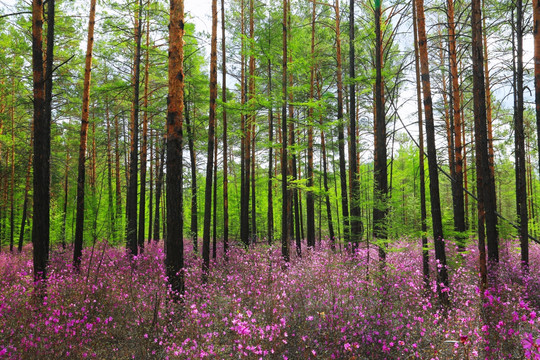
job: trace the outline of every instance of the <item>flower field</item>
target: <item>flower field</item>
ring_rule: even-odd
[[[221,253],[212,265],[208,284],[201,285],[201,260],[188,248],[186,259],[186,292],[181,302],[170,302],[164,272],[162,243],[148,245],[143,254],[130,261],[124,249],[111,247],[105,241],[85,250],[80,273],[71,268],[71,250],[57,249],[51,253],[47,295],[42,299],[34,295],[31,249],[27,248],[20,254],[0,253],[0,358],[5,359],[131,359],[260,359],[540,359],[540,247],[531,245],[530,275],[522,275],[517,242],[501,243],[501,263],[490,288],[481,294],[477,266],[477,250],[472,247],[460,254],[448,243],[450,284],[448,291],[451,304],[447,311],[438,306],[433,272],[430,289],[423,285],[421,250],[418,243],[403,239],[390,248],[385,266],[378,263],[377,248],[359,249],[353,256],[346,251],[333,253],[324,241],[315,251],[306,251],[287,265],[282,261],[278,247],[258,245],[248,250],[233,246],[226,262]],[[431,271],[437,267],[432,256]]]

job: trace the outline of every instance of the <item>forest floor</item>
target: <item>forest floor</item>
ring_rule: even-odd
[[[441,311],[433,279],[427,292],[423,285],[421,249],[418,241],[403,239],[392,244],[384,269],[378,261],[377,248],[359,249],[356,254],[330,250],[328,242],[324,242],[314,251],[304,252],[287,266],[282,260],[279,246],[257,245],[247,251],[238,247],[233,247],[226,262],[220,253],[212,265],[208,284],[201,285],[201,259],[186,249],[186,291],[182,301],[175,303],[169,300],[164,272],[162,242],[146,246],[144,253],[130,262],[123,249],[100,242],[85,250],[80,274],[71,267],[71,250],[55,249],[51,254],[47,295],[43,300],[34,295],[31,248],[25,248],[22,254],[0,253],[0,359],[77,359],[86,358],[109,359],[221,359],[236,358],[259,359],[433,359],[540,359],[540,246],[530,245],[530,275],[523,276],[520,268],[518,242],[510,241],[501,243],[501,261],[495,284],[481,296],[477,264],[477,249],[471,245],[465,253],[458,253],[452,243],[447,243],[450,280],[448,310]],[[435,277],[435,262],[431,251],[431,280]]]

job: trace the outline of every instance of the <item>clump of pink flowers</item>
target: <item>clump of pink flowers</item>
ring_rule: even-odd
[[[30,248],[20,254],[0,253],[0,359],[35,358],[113,358],[192,359],[196,358],[341,359],[345,358],[394,359],[428,358],[433,359],[540,359],[540,247],[531,247],[529,272],[524,272],[519,263],[518,243],[509,241],[502,246],[500,263],[489,288],[482,290],[479,284],[476,249],[473,245],[465,252],[449,251],[450,287],[446,289],[451,303],[448,309],[440,307],[436,292],[436,263],[432,261],[429,287],[424,287],[420,244],[404,239],[393,244],[384,267],[377,261],[377,248],[360,247],[354,254],[345,251],[333,253],[325,242],[295,258],[287,266],[281,259],[279,246],[256,245],[248,250],[233,246],[226,262],[221,253],[211,267],[208,284],[201,285],[201,259],[188,248],[186,254],[186,291],[180,302],[171,302],[163,265],[162,243],[147,246],[142,254],[130,260],[123,248],[115,248],[103,242],[85,250],[80,273],[71,268],[71,251],[52,251],[46,297],[35,297]]]

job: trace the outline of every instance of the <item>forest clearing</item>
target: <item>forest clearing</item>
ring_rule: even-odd
[[[540,359],[540,0],[279,0],[0,0],[0,359],[196,359],[258,358],[280,359]]]

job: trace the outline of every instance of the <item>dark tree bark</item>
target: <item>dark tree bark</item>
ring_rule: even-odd
[[[89,120],[89,111],[90,91],[92,64],[92,56],[94,37],[95,14],[96,0],[91,0],[88,30],[88,37],[86,53],[85,72],[83,91],[83,98],[79,149],[78,166],[77,197],[76,224],[74,245],[73,262],[74,267],[79,270],[81,262],[83,243],[85,208],[85,183],[86,169],[85,165],[86,159],[87,143]]]
[[[156,189],[155,202],[154,221],[154,225],[153,240],[157,242],[160,238],[160,227],[161,223],[160,216],[160,206],[161,198],[163,183],[164,170],[165,158],[166,146],[167,148],[166,136],[164,136],[162,145],[159,151],[160,155],[158,155],[157,159],[156,170],[157,174],[156,179]],[[157,149],[157,142],[156,140],[156,149]],[[158,151],[156,150],[156,154]]]
[[[15,85],[14,78],[12,78],[11,86],[12,90],[11,95],[11,107],[10,111],[11,123],[11,157],[10,162],[11,172],[10,181],[11,179],[10,190],[10,252],[13,253],[14,247],[15,215],[14,201],[15,183],[15,149],[16,151],[15,142]]]
[[[424,159],[425,155],[424,148],[424,137],[422,113],[422,103],[419,56],[418,51],[417,11],[416,8],[416,2],[412,1],[413,13],[413,27],[414,35],[415,57],[415,65],[417,96],[418,125],[419,129],[419,165],[420,187],[421,226],[422,236],[422,259],[423,267],[424,285],[426,289],[429,289],[429,280],[430,276],[429,271],[429,258],[427,234],[427,217],[426,200],[425,177],[425,170]]]
[[[139,205],[139,213],[138,244],[141,251],[144,249],[146,213],[146,187],[148,140],[148,125],[149,85],[149,28],[150,18],[147,13],[146,30],[146,49],[145,58],[144,81],[144,96],[143,105],[144,109],[143,122],[143,129],[141,149],[140,160],[141,164],[140,169],[140,182]],[[150,0],[147,5],[149,8],[150,4]],[[142,17],[140,21],[142,22]]]
[[[190,109],[189,102],[185,101],[185,119],[187,127],[188,145],[190,155],[191,177],[191,215],[190,230],[194,253],[198,254],[198,214],[197,191],[197,178],[196,155],[194,144],[194,125],[191,121],[190,116]]]
[[[540,0],[533,0],[533,27],[534,49],[534,73],[535,95],[536,122],[537,126],[537,140],[540,147]],[[540,152],[539,154],[539,169],[540,167]]]
[[[523,112],[524,114],[524,98],[523,94],[524,90],[523,81],[523,4],[522,0],[516,0],[516,13],[517,17],[516,26],[517,53],[516,86],[515,85],[517,107],[515,109],[514,117],[515,125],[514,132],[515,136],[516,176],[516,185],[517,209],[518,221],[520,229],[521,261],[524,266],[528,268],[529,260],[528,231],[527,185],[526,175],[525,140]]]
[[[116,202],[115,227],[115,238],[118,239],[120,234],[119,233],[120,229],[123,229],[122,222],[123,215],[122,208],[122,193],[121,186],[120,163],[120,153],[119,140],[120,134],[119,119],[119,115],[116,115],[114,120],[115,128],[115,180],[116,186],[115,190],[116,192],[115,196]]]
[[[170,0],[169,48],[169,92],[167,122],[167,142],[166,205],[167,209],[166,250],[165,264],[166,272],[172,291],[179,293],[184,293],[184,279],[183,216],[182,163],[182,134],[184,103],[184,77],[183,64],[184,56],[183,47],[184,25],[184,0]]]
[[[49,216],[50,202],[50,135],[52,88],[52,76],[54,45],[54,0],[48,0],[48,22],[46,64],[43,60],[42,36],[43,18],[43,0],[32,0],[32,48],[34,128],[34,176],[33,180],[34,194],[34,213],[32,233],[34,277],[35,281],[47,279],[47,268],[49,256],[49,238],[50,220]]]
[[[338,132],[339,161],[341,193],[341,201],[343,216],[343,236],[345,241],[348,242],[350,238],[349,235],[350,231],[349,226],[349,208],[348,199],[347,176],[345,153],[345,144],[343,112],[343,94],[342,71],[341,41],[340,28],[340,18],[339,1],[336,1],[334,8],[335,12],[336,47],[337,71],[336,69],[337,85],[337,110]]]
[[[458,234],[456,239],[461,250],[465,250],[465,242],[466,238],[465,233],[466,229],[465,222],[465,214],[463,190],[463,167],[462,144],[461,140],[462,136],[461,132],[462,124],[461,103],[459,86],[455,28],[454,17],[454,5],[453,0],[448,0],[448,10],[447,14],[448,24],[448,40],[450,64],[450,69],[452,85],[453,120],[454,152],[454,166],[452,187],[453,197],[454,225],[455,230]]]
[[[249,142],[247,138],[247,129],[250,124],[246,124],[246,117],[243,110],[242,111],[240,115],[241,119],[240,131],[241,131],[241,181],[240,185],[241,189],[240,209],[240,237],[243,244],[247,247],[249,244],[249,164],[246,163],[246,157],[249,158],[249,154],[248,150],[249,146]],[[241,76],[240,80],[241,92],[241,98],[240,100],[242,109],[244,109],[246,101],[245,51],[245,31],[244,0],[241,0],[241,13],[240,18],[241,26]]]
[[[209,117],[208,138],[206,175],[205,196],[205,206],[203,230],[203,252],[202,279],[203,283],[207,283],[209,268],[210,242],[210,230],[212,206],[212,201],[213,163],[215,140],[215,126],[216,110],[217,88],[217,0],[212,0],[212,30],[210,60],[210,102]]]
[[[246,142],[249,145],[246,150],[246,170],[249,175],[250,171],[252,176],[248,176],[246,187],[251,186],[251,242],[257,242],[257,230],[256,201],[255,186],[256,182],[255,175],[255,140],[256,136],[255,131],[255,125],[256,119],[254,99],[255,97],[255,44],[254,21],[254,0],[250,0],[249,5],[249,29],[250,45],[249,68],[249,107],[248,134],[246,137]],[[249,190],[247,192],[249,195]]]
[[[273,104],[272,101],[268,110],[269,140],[270,144],[268,158],[269,156],[268,169],[268,218],[267,241],[270,246],[273,242],[274,234],[274,221],[273,198],[273,162],[274,158],[273,151],[273,141],[274,123]],[[269,57],[268,62],[268,96],[270,100],[272,97],[272,76],[271,61]],[[271,38],[269,37],[269,43]]]
[[[486,118],[486,104],[484,74],[483,69],[482,18],[480,0],[472,0],[472,13],[471,17],[472,35],[473,79],[473,99],[474,107],[477,174],[478,195],[480,200],[480,193],[482,193],[483,200],[478,202],[479,222],[479,238],[483,237],[480,233],[484,231],[481,227],[483,227],[482,216],[485,215],[485,228],[487,240],[488,252],[488,258],[490,262],[498,262],[499,257],[498,244],[498,232],[497,225],[495,184],[493,175],[490,170],[488,152],[488,144]]]
[[[18,246],[18,252],[21,253],[22,251],[24,239],[25,227],[27,219],[28,211],[28,203],[30,187],[31,177],[31,173],[33,161],[33,154],[32,150],[29,152],[28,159],[25,180],[25,188],[23,204],[21,223]],[[32,130],[30,136],[30,148],[33,149],[33,125]]]
[[[109,237],[113,239],[114,233],[114,219],[115,215],[114,208],[114,202],[112,180],[112,162],[111,129],[110,118],[109,103],[109,99],[107,95],[105,100],[106,112],[106,121],[107,143],[107,181],[108,205],[109,227]],[[66,171],[67,169],[67,158],[66,160]],[[65,233],[65,227],[64,229],[64,235]],[[67,180],[67,174],[66,177]]]
[[[283,20],[282,24],[283,32],[283,54],[282,59],[283,63],[282,70],[282,114],[281,125],[282,143],[281,164],[282,186],[282,227],[281,252],[285,262],[289,262],[290,259],[288,225],[288,208],[286,199],[288,194],[287,178],[288,174],[287,137],[287,78],[288,52],[287,47],[288,18],[287,13],[288,5],[288,0],[283,0]]]
[[[226,108],[227,96],[226,75],[227,77],[226,61],[225,13],[224,0],[221,0],[221,19],[222,41],[222,92],[223,112],[223,196],[224,230],[223,239],[224,253],[226,258],[228,250],[229,219],[228,202],[228,168],[227,121],[227,113]]]
[[[216,260],[217,254],[217,167],[218,159],[217,161],[218,145],[218,139],[215,133],[214,140],[215,145],[214,148],[214,153],[213,160],[214,164],[213,179],[213,207],[212,214],[213,218],[212,223],[212,258]],[[216,92],[216,98],[217,96],[217,90]]]
[[[307,246],[313,248],[315,247],[315,214],[314,195],[312,189],[314,185],[313,176],[313,127],[314,117],[313,104],[309,108],[308,123],[308,154],[307,173],[308,189],[306,199],[307,221]],[[314,103],[315,61],[315,32],[316,10],[316,2],[313,1],[312,9],[311,28],[311,50],[310,55],[311,59],[310,74],[310,102]]]
[[[448,287],[449,283],[446,262],[446,257],[445,246],[443,238],[442,220],[440,202],[438,173],[436,153],[434,121],[432,104],[430,79],[425,24],[424,5],[423,0],[416,0],[417,15],[418,41],[420,59],[426,126],[426,130],[430,187],[433,234],[435,246],[435,255],[440,266],[437,267],[437,288],[439,297],[443,306],[448,306],[448,293],[443,291],[443,287]]]
[[[375,100],[374,143],[374,196],[373,219],[373,230],[374,238],[384,243],[387,238],[386,224],[388,185],[387,162],[386,135],[386,124],[384,98],[384,90],[382,70],[383,70],[383,43],[381,27],[382,8],[382,1],[376,1],[374,10],[375,20],[375,36],[376,40],[375,51],[375,65],[376,69],[375,92],[374,96]],[[381,243],[379,246],[379,260],[384,261],[386,257],[385,246]]]
[[[131,255],[133,256],[138,254],[137,225],[137,200],[138,178],[138,169],[139,123],[139,95],[140,73],[141,47],[142,17],[142,0],[139,0],[138,9],[135,19],[135,40],[136,44],[134,60],[133,77],[133,94],[131,118],[130,131],[131,138],[129,164],[129,179],[127,192],[126,209],[127,222],[126,231],[127,248]]]
[[[349,75],[350,79],[349,90],[349,110],[350,136],[350,145],[351,157],[349,165],[351,174],[351,180],[350,184],[351,190],[351,242],[357,247],[362,237],[363,225],[360,217],[361,213],[360,208],[360,192],[359,171],[357,159],[357,147],[356,106],[356,99],[355,72],[355,49],[354,45],[355,39],[355,29],[354,0],[350,0],[349,11],[350,18],[349,23]]]

